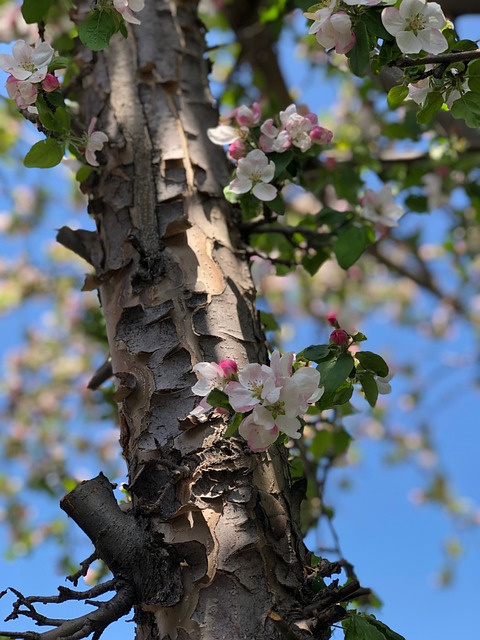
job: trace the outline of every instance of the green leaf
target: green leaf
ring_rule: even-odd
[[[324,580],[321,576],[322,575],[316,574],[318,575],[315,575],[311,583],[311,588],[313,592],[317,594],[318,593],[326,588],[326,584]]]
[[[353,395],[353,385],[348,382],[344,382],[338,389],[333,392],[329,392],[325,391],[315,405],[316,408],[321,411],[340,406],[347,403]]]
[[[236,434],[244,416],[240,413],[236,413],[227,428],[224,434],[224,438],[229,438]]]
[[[464,39],[457,41],[454,46],[455,50],[458,51],[469,51],[476,50],[478,46],[476,42],[470,40]]]
[[[58,165],[62,160],[65,150],[65,144],[58,141],[52,138],[46,138],[46,139],[38,142],[32,146],[32,147],[26,155],[23,162],[25,167],[32,168],[49,168]]]
[[[451,109],[451,113],[454,118],[464,120],[468,127],[475,128],[480,127],[480,93],[475,93],[471,91],[466,93],[454,102]]]
[[[332,439],[333,435],[331,430],[322,429],[316,433],[309,448],[309,452],[313,455],[316,460],[318,460],[329,453],[332,447]]]
[[[361,17],[362,22],[364,23],[366,27],[368,32],[384,40],[386,39],[388,40],[392,37],[390,33],[384,28],[381,18],[381,10],[377,11],[372,9],[368,9]]]
[[[400,86],[396,86],[390,89],[387,95],[387,101],[389,109],[396,109],[404,100],[408,95],[409,91],[407,86],[402,85]]]
[[[98,10],[95,10],[88,14],[86,19],[79,25],[78,29],[80,40],[84,45],[93,51],[99,51],[108,47],[110,39],[118,30],[118,27],[110,12]]]
[[[324,387],[325,391],[335,391],[341,384],[345,382],[354,367],[354,362],[352,356],[348,353],[341,353],[338,357],[334,357],[333,359],[321,361],[316,367],[320,374],[320,386]]]
[[[358,360],[364,369],[371,371],[381,377],[386,377],[389,372],[389,368],[387,364],[383,358],[377,354],[369,351],[360,351],[355,354],[355,356]]]
[[[345,640],[385,640],[385,637],[383,633],[362,616],[356,614],[352,614],[341,622],[345,633]]]
[[[443,95],[439,92],[429,92],[422,108],[418,111],[416,121],[420,124],[425,124],[429,122],[433,117],[441,108],[444,102]]]
[[[80,183],[81,183],[88,179],[88,178],[94,170],[93,166],[88,165],[84,165],[76,172],[75,177],[75,179]]]
[[[367,620],[372,625],[382,632],[387,640],[405,640],[405,638],[391,629],[386,625],[382,622],[376,619],[373,615],[369,614],[358,614],[363,618]]]
[[[326,251],[318,250],[312,255],[308,254],[302,257],[301,263],[306,272],[311,275],[315,275],[323,263],[327,261],[330,257],[330,253]]]
[[[475,60],[468,65],[468,86],[471,92],[472,91],[480,94],[480,60]]]
[[[361,385],[362,389],[365,395],[367,402],[373,407],[375,406],[378,398],[378,388],[375,379],[373,375],[369,373],[363,373],[358,375]]]
[[[45,98],[45,102],[49,105],[56,107],[65,106],[64,98],[61,90],[58,89],[54,91],[47,94]]]
[[[345,429],[341,428],[337,429],[333,432],[333,447],[336,455],[340,455],[346,452],[348,449],[352,440],[352,437]]]
[[[337,259],[338,263],[343,269],[347,269],[355,263],[362,254],[370,242],[370,236],[369,231],[365,226],[349,225],[339,231],[338,237],[333,246],[333,250]]]
[[[282,196],[278,193],[274,200],[269,201],[265,201],[265,205],[272,211],[280,215],[285,215],[285,203]]]
[[[275,172],[274,177],[277,178],[286,168],[292,160],[294,155],[290,149],[282,153],[268,153],[268,159],[274,162],[275,166]]]
[[[38,111],[39,119],[42,125],[47,129],[51,131],[57,131],[57,127],[52,110],[47,104],[45,100],[43,95],[39,93],[36,100],[35,105]]]
[[[264,331],[268,332],[269,331],[276,331],[280,328],[275,316],[273,313],[262,311],[260,311],[260,317],[263,327]]]
[[[221,407],[226,409],[231,410],[231,408],[227,394],[219,389],[214,388],[208,395],[206,399],[207,402],[214,407]]]
[[[63,56],[55,56],[52,60],[48,66],[48,72],[51,73],[56,70],[61,69],[67,68],[71,62],[70,58]]]
[[[323,345],[313,345],[308,347],[303,350],[297,355],[297,359],[304,359],[318,363],[331,355],[332,351],[329,345],[321,344]]]
[[[23,16],[26,22],[30,24],[44,21],[50,8],[53,3],[53,0],[24,0],[21,10]]]
[[[354,29],[356,40],[354,47],[347,53],[351,70],[356,76],[363,77],[368,69],[370,61],[370,44],[367,29],[363,22],[358,22]]]

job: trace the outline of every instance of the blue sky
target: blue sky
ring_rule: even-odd
[[[411,465],[387,466],[384,462],[388,447],[382,442],[367,439],[360,444],[359,462],[349,470],[339,469],[333,472],[326,498],[337,508],[335,522],[344,554],[354,565],[363,584],[372,588],[385,603],[377,616],[409,640],[447,640],[472,637],[473,615],[480,590],[480,575],[477,569],[480,550],[479,529],[459,531],[440,508],[416,505],[411,501],[412,491],[424,481],[420,469]],[[369,338],[369,349],[388,355],[389,361],[400,361],[407,350],[415,350],[426,363],[421,372],[426,381],[432,376],[431,396],[426,411],[435,425],[434,435],[445,467],[459,492],[478,504],[480,500],[478,461],[480,438],[478,427],[478,392],[474,390],[475,368],[473,364],[451,373],[438,391],[432,372],[443,366],[444,348],[452,354],[466,354],[476,338],[466,329],[442,347],[430,341],[419,342],[418,334],[392,326],[380,313],[368,317],[363,330]],[[55,574],[55,548],[47,543],[31,555],[11,563],[0,557],[0,590],[10,585],[26,593],[52,594],[64,578]],[[303,91],[302,98],[315,111],[328,107],[325,88],[308,82],[308,72],[303,83],[290,42],[285,41],[282,59],[291,82]],[[441,546],[446,538],[460,533],[465,555],[457,562],[455,580],[449,588],[439,588],[435,583],[435,574],[441,569],[444,558]],[[13,314],[0,318],[0,354],[5,354],[20,337],[22,329],[39,314],[34,305],[23,315]],[[41,244],[54,238],[56,229],[68,219],[78,218],[78,214],[64,210],[63,201],[60,206],[52,206],[41,231]],[[108,629],[103,637],[107,640],[125,640],[133,637],[132,624],[121,622]],[[464,19],[460,24],[463,37],[479,37],[480,20]],[[36,173],[58,189],[63,171]],[[78,561],[82,560],[92,551],[80,531],[78,537]],[[428,233],[437,233],[441,218],[423,216],[420,222],[428,227]],[[398,402],[403,386],[401,378],[396,382],[389,402]],[[18,247],[0,240],[0,250],[3,256],[11,255]],[[398,422],[419,421],[421,416],[398,412]],[[10,597],[0,601],[0,619],[9,613]],[[307,538],[313,548],[325,534],[321,531]],[[347,475],[354,482],[348,491],[341,489],[340,484]],[[308,335],[318,328],[302,324],[302,341]],[[0,550],[7,548],[4,532],[0,527]],[[305,346],[296,335],[291,348],[300,349]],[[442,400],[453,389],[462,391],[449,396],[447,403]],[[22,621],[16,628],[28,628],[28,621]],[[53,610],[51,616],[70,615]],[[79,224],[87,225],[87,215]]]

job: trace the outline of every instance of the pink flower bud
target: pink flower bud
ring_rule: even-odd
[[[316,114],[309,112],[304,115],[304,117],[310,121],[314,126],[318,124],[318,118]]]
[[[236,374],[238,370],[237,363],[231,359],[226,359],[219,362],[219,365],[223,371],[226,378],[230,378]]]
[[[238,125],[241,126],[251,127],[255,125],[259,122],[261,114],[260,105],[255,102],[251,108],[244,105],[237,107],[234,111],[234,117]]]
[[[329,156],[324,159],[324,166],[327,170],[331,171],[335,170],[337,166],[337,162],[336,158],[332,156]]]
[[[246,156],[246,146],[244,140],[237,139],[229,145],[227,154],[230,159],[237,161],[242,158]]]
[[[316,125],[312,127],[309,135],[312,141],[318,144],[326,144],[330,143],[333,138],[333,133],[329,130],[320,126]]]
[[[337,328],[339,327],[337,317],[335,312],[331,312],[327,314],[326,318],[330,325]]]
[[[349,337],[349,336],[345,330],[341,329],[335,329],[330,335],[330,341],[339,346],[342,346],[348,343]]]
[[[59,87],[60,83],[57,77],[50,73],[45,76],[45,78],[42,83],[42,88],[47,92],[51,92],[55,90]]]

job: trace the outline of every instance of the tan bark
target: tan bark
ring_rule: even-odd
[[[137,606],[138,638],[184,639],[256,638],[266,640],[285,636],[278,630],[303,617],[300,606],[309,602],[300,595],[304,580],[305,550],[295,524],[297,520],[284,450],[273,448],[270,454],[252,455],[241,441],[223,439],[224,423],[219,419],[182,431],[177,420],[187,415],[197,402],[190,389],[195,380],[191,367],[198,362],[233,358],[239,363],[265,360],[264,340],[254,306],[254,292],[246,259],[237,238],[235,213],[223,197],[222,190],[229,177],[223,152],[208,141],[206,129],[217,124],[208,85],[202,28],[196,15],[196,1],[148,0],[140,16],[143,24],[133,29],[126,41],[118,35],[105,53],[79,52],[81,113],[86,123],[98,116],[98,127],[110,136],[101,172],[85,186],[98,229],[95,250],[90,251],[105,317],[114,374],[117,378],[122,447],[126,461],[135,514],[176,548],[182,563],[183,598],[175,607]],[[298,628],[294,637],[312,637]]]

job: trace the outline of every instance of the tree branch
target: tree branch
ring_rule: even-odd
[[[119,507],[112,490],[112,486],[102,473],[94,479],[83,482],[61,500],[60,506],[88,536],[94,545],[99,558],[103,560],[117,579],[120,578],[136,585],[137,603],[160,604],[164,606],[172,606],[180,600],[182,593],[182,585],[180,575],[179,560],[173,547],[165,544],[161,535],[149,531],[131,512],[125,513]]]
[[[461,51],[435,55],[429,55],[416,59],[407,57],[409,56],[402,57],[393,62],[392,65],[401,68],[416,66],[427,64],[437,64],[446,63],[450,64],[456,62],[469,61],[480,58],[480,49],[468,51]]]
[[[54,603],[58,604],[70,600],[82,599],[86,593],[89,597],[98,595],[112,589],[114,581],[110,581],[82,593],[74,592],[68,589],[59,589],[60,595],[47,597],[37,596],[24,597],[21,593],[14,589],[9,589],[18,597],[13,606],[13,612],[7,617],[6,621],[18,618],[22,616],[32,619],[37,626],[53,626],[53,629],[41,633],[30,631],[20,632],[0,631],[0,635],[9,638],[21,638],[25,640],[79,640],[93,634],[92,640],[97,640],[109,625],[125,615],[130,611],[135,601],[135,588],[133,584],[126,582],[122,583],[116,594],[111,600],[104,602],[87,602],[98,608],[82,616],[72,619],[56,619],[47,617],[37,612],[32,602],[47,604]],[[68,596],[66,592],[71,592]]]

